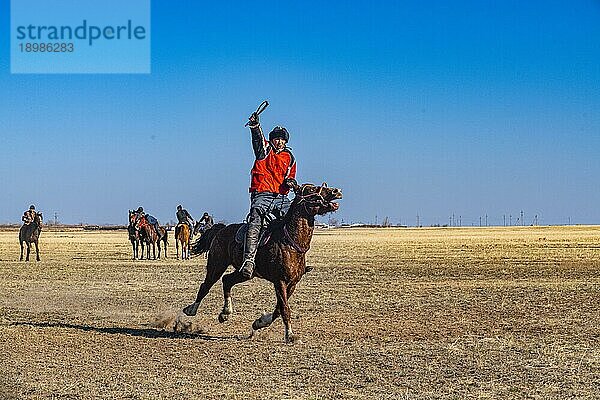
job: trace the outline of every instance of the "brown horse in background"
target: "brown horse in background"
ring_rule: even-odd
[[[143,257],[143,243],[140,239],[140,234],[138,230],[135,226],[137,215],[136,211],[129,210],[129,215],[128,236],[130,241],[132,245],[133,253],[133,258],[134,260],[138,258],[139,255],[140,259],[139,250],[141,244],[141,254]]]
[[[142,243],[146,242],[146,247],[147,259],[150,259],[150,245],[152,245],[153,255],[153,259],[157,259],[156,252],[156,247],[158,247],[158,257],[160,260],[161,250],[161,240],[164,245],[164,257],[167,258],[168,232],[163,227],[159,227],[161,234],[160,238],[153,226],[149,224],[145,216],[141,216],[137,215],[134,227],[139,231],[140,239]],[[142,254],[140,258],[143,258],[143,243],[142,246]]]
[[[288,184],[294,191],[296,195],[286,215],[269,228],[271,235],[269,241],[258,249],[255,259],[255,268],[254,275],[272,282],[276,291],[277,304],[273,312],[256,319],[252,325],[252,333],[268,326],[281,315],[285,329],[284,339],[287,343],[293,341],[290,313],[288,302],[294,291],[296,286],[306,271],[305,255],[309,248],[313,233],[316,215],[321,215],[337,210],[340,205],[333,201],[342,198],[340,189],[308,184],[300,186],[295,183]],[[189,316],[195,315],[200,303],[215,283],[222,277],[224,297],[224,305],[219,317],[220,322],[225,322],[233,311],[231,292],[233,285],[246,280],[239,270],[243,260],[243,244],[236,242],[235,236],[242,224],[233,224],[226,226],[218,224],[205,232],[192,246],[192,252],[196,254],[208,251],[207,272],[198,292],[195,302],[184,308],[183,312]],[[224,275],[229,265],[234,265],[234,272]]]
[[[188,224],[184,223],[178,223],[175,229],[176,249],[176,257],[179,258],[179,243],[181,243],[181,250],[182,248],[181,257],[182,260],[190,258],[190,254],[189,249],[191,236],[190,231]]]
[[[36,255],[36,260],[40,261],[38,240],[41,233],[43,217],[41,212],[35,214],[34,220],[30,224],[25,224],[20,228],[19,233],[19,239],[21,252],[20,255],[20,261],[24,260],[23,259],[23,253],[24,249],[23,242],[25,242],[27,246],[27,250],[26,257],[25,261],[29,261],[30,252],[31,248],[31,243],[35,243]]]

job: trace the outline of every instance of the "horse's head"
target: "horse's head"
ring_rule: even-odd
[[[287,183],[294,191],[296,196],[294,200],[298,205],[302,205],[306,211],[310,216],[321,215],[331,212],[337,211],[340,205],[334,201],[342,198],[342,194],[341,190],[337,188],[329,187],[324,183],[320,186],[309,184],[298,185],[296,182]]]
[[[136,222],[137,217],[137,213],[135,211],[131,210],[129,210],[129,215],[128,220],[129,218],[129,224],[130,226],[134,226]]]
[[[141,215],[137,213],[135,213],[134,221],[133,222],[133,226],[138,230],[143,227],[143,226],[148,224],[146,217],[143,214]]]
[[[42,226],[43,220],[43,216],[41,212],[36,212],[34,218],[34,223],[35,223],[40,227]]]

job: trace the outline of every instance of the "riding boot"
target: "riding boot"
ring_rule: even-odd
[[[240,271],[246,279],[251,279],[255,266],[255,256],[257,251],[260,232],[261,224],[261,220],[260,216],[256,210],[252,210],[250,216],[245,241],[243,263],[240,269]]]

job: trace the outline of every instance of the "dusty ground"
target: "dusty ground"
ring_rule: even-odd
[[[191,319],[193,334],[173,333],[153,328],[155,318],[175,315],[176,311],[193,300],[204,273],[204,258],[183,262],[172,259],[156,261],[131,261],[126,232],[42,232],[42,262],[18,262],[17,232],[0,232],[0,399],[79,399],[247,398],[309,399],[334,398],[420,399],[431,398],[555,398],[600,398],[600,227],[454,228],[382,230],[337,230],[318,232],[308,257],[315,270],[303,279],[292,300],[293,328],[300,341],[290,346],[283,343],[283,327],[279,320],[253,339],[246,339],[251,322],[264,310],[271,310],[275,303],[272,287],[258,279],[234,289],[236,314],[224,325],[215,320],[222,305],[221,284],[217,284],[202,304],[197,317]]]

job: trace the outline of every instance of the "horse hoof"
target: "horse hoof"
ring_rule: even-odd
[[[290,344],[299,343],[300,341],[296,339],[294,335],[289,335],[288,337],[284,338],[284,340],[286,344]]]
[[[195,316],[197,312],[198,307],[198,303],[194,303],[189,305],[183,309],[183,313],[188,316]]]
[[[228,314],[220,313],[218,317],[218,321],[221,323],[223,323],[227,321],[229,317],[229,315]]]

